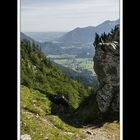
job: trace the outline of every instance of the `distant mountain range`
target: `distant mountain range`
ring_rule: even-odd
[[[41,42],[41,43],[49,41],[53,41],[59,38],[65,34],[67,33],[65,32],[25,32],[26,35],[29,36],[37,41]]]
[[[76,69],[77,65],[81,68],[84,69],[85,69],[86,65],[93,65],[88,63],[83,65],[81,64],[80,63],[79,59],[87,58],[91,59],[94,57],[95,51],[93,44],[96,32],[99,34],[106,33],[110,32],[119,22],[119,20],[111,21],[108,20],[95,27],[89,26],[90,27],[81,28],[77,28],[71,31],[64,34],[58,39],[51,41],[41,42],[37,41],[42,38],[40,37],[42,36],[40,32],[39,34],[35,36],[39,39],[37,40],[31,37],[29,34],[27,36],[26,33],[21,33],[21,40],[25,39],[35,43],[37,45],[41,47],[41,49],[48,57],[48,54],[51,60],[51,61],[58,62],[57,60],[61,61],[63,63],[57,64],[55,64],[55,66],[62,70],[65,74],[71,78],[75,79],[79,79],[84,83],[88,83],[89,84],[93,82],[94,80],[94,83],[97,83],[96,77],[95,77],[87,71],[80,72],[80,75],[78,70],[76,71],[74,71],[70,68],[72,67],[65,68],[65,66],[63,62],[63,59],[67,60],[69,64],[73,64],[75,67]],[[69,61],[69,58],[64,57],[60,59],[58,58],[57,57],[58,55],[62,56],[66,54],[70,56],[74,56],[75,61],[74,65],[72,61]],[[81,80],[83,77],[88,77],[83,79],[85,80]],[[53,55],[53,57],[50,57],[50,55]],[[56,55],[56,59],[54,56]],[[46,34],[46,35],[50,36],[47,34]],[[52,36],[52,35],[53,34],[49,35]]]
[[[73,30],[67,33],[61,37],[57,40],[58,42],[69,43],[88,43],[92,42],[93,44],[94,40],[96,31],[98,34],[105,33],[103,32],[108,33],[112,30],[111,29],[115,27],[115,25],[119,24],[119,19],[114,21],[107,20],[104,22],[100,24],[99,25],[94,27],[95,26],[91,26],[83,28],[76,28]]]
[[[96,26],[90,26],[82,28],[76,27],[78,28],[73,29],[73,30],[66,33],[62,32],[53,32],[55,33],[47,32],[31,32],[21,33],[21,39],[35,40],[35,41],[37,44],[45,42],[46,39],[46,42],[51,41],[56,41],[61,43],[70,44],[81,43],[79,44],[86,43],[93,43],[94,41],[96,31],[99,35],[105,32],[105,33],[109,33],[115,26],[115,25],[119,24],[120,19],[112,21],[108,20],[107,20],[100,24]]]

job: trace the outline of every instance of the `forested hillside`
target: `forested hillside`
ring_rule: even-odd
[[[32,44],[27,41],[21,41],[21,84],[34,89],[39,90],[39,91],[47,96],[51,96],[56,95],[61,96],[65,96],[65,99],[68,104],[73,108],[77,108],[84,97],[89,95],[89,93],[90,89],[89,89],[80,83],[71,79],[66,76],[57,68],[53,66],[52,65],[51,63],[41,51],[41,50],[32,43]]]

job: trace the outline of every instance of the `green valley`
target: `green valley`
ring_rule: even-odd
[[[29,87],[38,90],[46,95],[50,96],[54,95],[58,95],[60,96],[64,95],[65,97],[66,102],[73,108],[77,108],[82,100],[83,100],[83,98],[89,95],[90,88],[86,87],[82,84],[69,78],[63,74],[63,72],[51,64],[51,61],[47,59],[45,55],[41,51],[40,49],[33,44],[31,44],[27,41],[21,41],[21,84]]]
[[[69,78],[62,73],[63,72],[51,64],[50,60],[47,59],[44,53],[42,53],[40,49],[34,44],[24,40],[21,43],[21,135],[27,134],[31,136],[33,140],[40,140],[44,139],[55,140],[69,140],[74,139],[72,140],[80,139],[82,140],[85,136],[81,131],[81,130],[70,125],[63,118],[62,114],[66,115],[67,114],[71,114],[74,110],[78,108],[82,101],[91,94],[94,90],[93,88],[84,86],[84,85],[76,81]],[[65,105],[63,103],[58,104],[59,98],[63,97],[63,101]]]
[[[43,44],[30,39],[26,36],[21,39],[20,46],[20,85],[20,136],[21,140],[95,140],[100,140],[104,139],[111,140],[119,140],[119,67],[119,62],[119,25],[112,29],[111,33],[99,35],[96,33],[94,44],[96,48],[89,47],[89,43],[84,44],[80,43],[69,44],[55,42],[46,42]],[[96,73],[98,77],[98,82],[96,79]],[[94,59],[92,57],[95,52]]]

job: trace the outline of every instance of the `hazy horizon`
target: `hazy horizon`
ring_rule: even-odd
[[[78,27],[81,28],[89,26],[96,26],[102,23],[106,20],[110,20],[113,21],[119,19],[119,0],[58,0],[44,0],[21,0],[21,31],[24,32],[67,32],[74,29]]]

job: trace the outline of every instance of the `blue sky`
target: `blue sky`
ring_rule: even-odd
[[[77,27],[95,26],[101,23],[106,20],[115,20],[119,18],[119,0],[21,0],[21,31],[24,32],[33,32],[60,31],[69,31]]]

